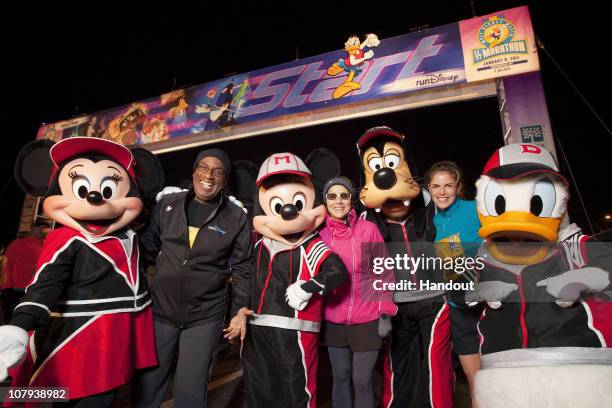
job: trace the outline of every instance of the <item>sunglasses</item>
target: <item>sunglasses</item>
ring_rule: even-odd
[[[337,199],[338,195],[342,201],[346,201],[350,199],[351,195],[348,193],[340,193],[339,195],[335,193],[329,193],[326,195],[326,199],[329,201],[334,201]]]

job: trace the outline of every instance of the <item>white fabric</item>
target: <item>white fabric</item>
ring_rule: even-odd
[[[156,202],[158,202],[165,196],[171,194],[178,193],[183,191],[187,191],[187,190],[179,188],[180,187],[171,186],[167,186],[161,191],[156,195]]]
[[[612,407],[612,365],[597,365],[593,364],[581,365],[546,366],[484,369],[477,372],[475,380],[475,399],[479,408],[536,408],[570,408],[583,407],[595,408],[599,407],[604,408]]]
[[[27,332],[19,327],[10,325],[0,326],[0,381],[3,381],[8,375],[7,370],[17,365],[22,362],[26,355],[26,349],[29,339]]]
[[[288,287],[286,293],[285,297],[287,302],[292,308],[300,311],[304,309],[312,296],[312,293],[309,293],[303,290],[301,287],[306,281],[302,280],[298,280]]]

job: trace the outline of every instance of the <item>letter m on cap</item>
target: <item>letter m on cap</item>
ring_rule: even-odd
[[[276,165],[274,166],[281,164],[281,162],[283,162],[287,164],[291,164],[292,160],[290,155],[286,155],[284,156],[275,156],[274,159],[273,165]]]

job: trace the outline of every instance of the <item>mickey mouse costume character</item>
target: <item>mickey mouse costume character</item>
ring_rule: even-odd
[[[575,224],[560,227],[565,216],[569,196],[567,180],[560,174],[552,154],[544,148],[533,144],[511,144],[498,149],[488,161],[477,184],[477,207],[482,226],[478,233],[485,241],[477,254],[484,259],[484,268],[479,271],[476,289],[465,296],[468,302],[487,301],[478,326],[482,367],[476,376],[475,395],[479,407],[593,406],[612,407],[611,379],[612,374],[612,316],[611,289],[612,252],[609,247],[583,234]]]
[[[316,196],[311,177],[311,173],[300,158],[290,153],[276,153],[266,159],[260,169],[256,183],[259,189],[253,227],[264,237],[256,243],[254,253],[255,271],[250,309],[254,311],[242,353],[248,407],[316,407],[316,382],[318,359],[318,335],[320,327],[323,296],[345,282],[347,271],[340,258],[327,247],[315,231],[325,218],[325,209],[323,205],[316,205]]]
[[[11,373],[14,377],[13,386],[48,387],[67,387],[70,399],[77,405],[94,404],[101,407],[111,405],[117,388],[131,380],[134,370],[155,365],[156,359],[150,296],[139,263],[137,236],[129,226],[141,212],[144,199],[153,196],[163,184],[163,172],[157,158],[143,148],[131,150],[121,145],[104,139],[76,137],[54,143],[47,140],[35,141],[24,147],[17,158],[15,173],[17,181],[26,192],[44,197],[44,212],[63,226],[51,232],[44,243],[33,280],[27,288],[25,296],[17,306],[9,325],[0,327],[0,379],[7,377],[7,369],[18,365],[26,356],[27,345],[30,359]],[[35,330],[30,339],[27,332]]]
[[[422,267],[415,271],[395,268],[396,283],[411,282],[415,287],[392,293],[399,310],[392,320],[393,327],[389,352],[385,359],[382,400],[382,407],[452,407],[452,393],[454,378],[451,357],[450,328],[450,312],[442,291],[420,289],[420,282],[431,281],[440,281],[442,275]],[[386,243],[389,257],[402,259],[406,256],[416,258],[436,256],[432,243],[435,237],[435,228],[432,221],[432,206],[427,206],[419,182],[418,171],[408,155],[404,136],[389,127],[381,126],[367,130],[356,142],[365,181],[360,193],[361,203],[368,209],[363,216],[376,223]]]

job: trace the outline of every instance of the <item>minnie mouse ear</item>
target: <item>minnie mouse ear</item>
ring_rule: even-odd
[[[250,161],[246,160],[239,160],[233,163],[232,170],[229,181],[230,191],[247,208],[249,216],[253,214],[253,210],[254,198],[258,193],[256,182],[258,171],[258,167]]]
[[[165,174],[160,161],[156,156],[146,149],[140,148],[133,148],[131,151],[136,162],[134,168],[137,184],[142,195],[145,200],[152,200],[158,192],[161,191],[164,186],[165,180]]]
[[[310,153],[306,158],[305,163],[312,173],[313,185],[314,183],[317,193],[317,197],[320,196],[322,189],[326,182],[333,178],[341,175],[341,166],[340,161],[336,154],[331,150],[326,148],[317,148]]]
[[[17,157],[15,165],[14,174],[16,181],[22,190],[29,194],[37,196],[44,196],[48,188],[49,182],[54,170],[54,166],[49,154],[50,148],[54,145],[54,141],[43,139],[45,140],[37,140],[30,143],[23,147]]]

